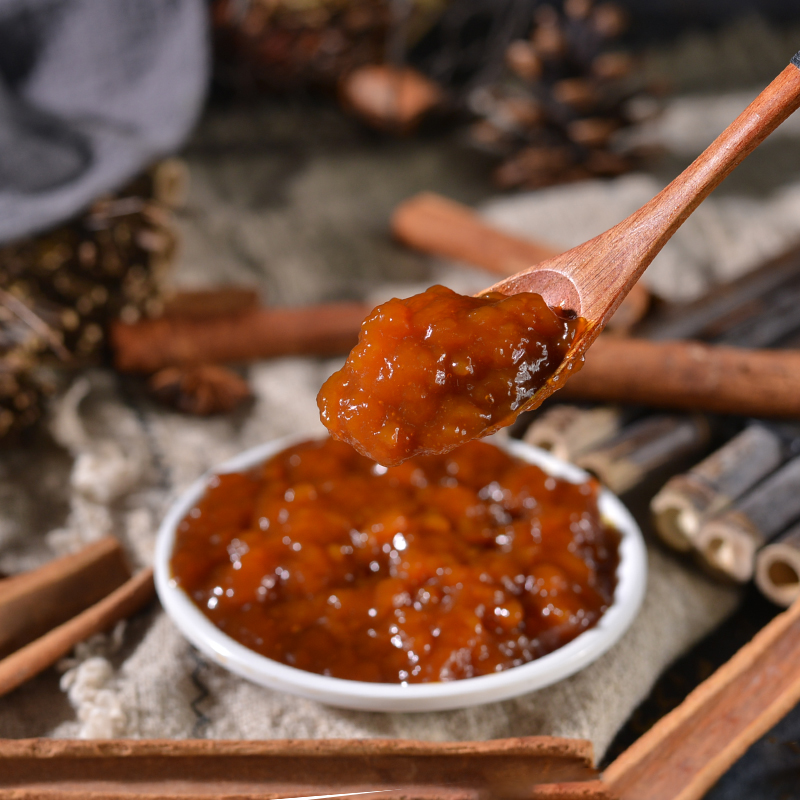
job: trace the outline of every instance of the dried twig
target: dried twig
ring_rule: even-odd
[[[39,316],[34,312],[23,302],[7,291],[0,289],[0,303],[46,341],[59,358],[64,362],[70,362],[73,358],[63,344],[57,333]]]

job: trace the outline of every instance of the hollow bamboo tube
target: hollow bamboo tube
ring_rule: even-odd
[[[755,582],[765,596],[778,605],[788,608],[800,595],[800,524],[797,524],[758,552],[756,560]]]
[[[651,506],[656,530],[662,539],[673,548],[680,551],[689,551],[705,518],[724,509],[778,467],[784,459],[784,448],[779,436],[762,425],[752,424],[715,452],[686,473],[672,477],[653,498]]]
[[[623,416],[619,409],[605,406],[590,408],[582,408],[570,405],[558,405],[546,411],[531,424],[522,436],[524,442],[549,451],[559,458],[570,461],[608,440],[619,432],[622,424]]]
[[[578,465],[594,474],[615,493],[622,493],[632,488],[654,472],[706,446],[710,434],[707,422],[700,416],[689,417],[665,415],[654,415],[633,423],[625,428],[607,444],[592,450],[575,460]]]
[[[755,555],[758,549],[800,517],[800,457],[796,457],[783,466],[726,511],[706,521],[701,527],[696,540],[696,548],[703,562],[715,571],[738,582],[745,582],[753,578]]]

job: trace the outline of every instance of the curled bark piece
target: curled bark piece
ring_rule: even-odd
[[[23,646],[97,602],[124,583],[131,576],[119,541],[111,537],[104,537],[74,554],[56,559],[39,568],[0,581],[0,658]]]
[[[560,399],[589,400],[649,405],[655,407],[709,411],[750,416],[800,418],[800,351],[752,350],[679,341],[659,342],[617,337],[602,337],[588,350],[584,367],[569,379],[560,394]]]
[[[163,313],[165,317],[202,320],[214,317],[227,316],[256,308],[259,304],[259,293],[255,288],[235,286],[224,286],[211,289],[189,290],[179,291],[166,298]]]
[[[655,342],[618,336],[603,336],[593,344],[582,369],[571,377],[559,394],[560,399],[586,400],[765,417],[800,417],[800,352],[744,349],[687,342]],[[151,373],[168,366],[207,363],[234,363],[287,355],[328,355],[346,352],[356,343],[361,323],[372,307],[358,303],[334,303],[300,308],[255,308],[235,314],[203,319],[165,318],[144,320],[130,324],[118,321],[110,329],[116,367],[121,371]]]
[[[800,695],[800,677],[796,668],[800,658],[800,603],[795,603],[789,610],[777,616],[727,662],[699,686],[675,709],[661,719],[605,770],[603,781],[612,797],[624,800],[701,800],[712,786],[745,751],[797,705]]]
[[[584,740],[542,736],[474,742],[440,742],[387,739],[237,741],[233,740],[127,740],[91,741],[42,739],[0,741],[0,792],[3,796],[68,800],[87,797],[109,800],[155,797],[186,800],[208,797],[253,800],[260,798],[359,794],[372,791],[383,800],[483,800],[496,797],[514,800],[608,800],[608,794],[592,765],[592,745]]]
[[[469,207],[431,192],[423,192],[401,203],[393,213],[391,223],[393,235],[404,244],[427,253],[469,263],[500,275],[508,275],[557,255],[559,250],[549,244],[515,237],[489,225]]]
[[[108,629],[121,619],[127,618],[142,608],[154,595],[153,570],[146,567],[102,600],[0,661],[0,697],[33,677],[68,653],[74,645],[94,634]]]

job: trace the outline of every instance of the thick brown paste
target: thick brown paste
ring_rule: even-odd
[[[442,453],[512,422],[528,400],[550,379],[565,358],[582,320],[564,318],[548,307],[539,294],[523,293],[507,296],[495,292],[479,297],[461,296],[442,286],[436,286],[405,300],[394,299],[376,308],[362,325],[359,340],[342,369],[327,380],[317,398],[322,420],[332,435],[354,446],[358,451],[384,465],[394,465],[413,455]]]
[[[618,561],[618,533],[600,520],[597,506],[598,486],[594,480],[578,485],[554,478],[487,443],[472,442],[445,456],[417,457],[391,469],[378,465],[331,438],[292,446],[250,472],[216,476],[202,498],[179,525],[171,564],[174,578],[213,623],[233,638],[265,656],[305,670],[341,678],[378,682],[424,682],[453,680],[492,673],[520,665],[552,651],[594,626],[613,599]]]

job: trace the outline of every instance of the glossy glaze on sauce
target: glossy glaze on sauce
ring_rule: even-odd
[[[566,355],[582,321],[558,316],[538,294],[524,293],[508,296],[493,292],[480,297],[461,296],[439,285],[405,300],[394,299],[377,307],[362,325],[359,340],[342,369],[327,380],[317,398],[322,420],[332,435],[354,446],[358,451],[384,465],[394,465],[411,456],[446,452],[512,421],[539,388],[552,376]]]
[[[378,682],[418,682],[445,681],[487,674],[517,666],[554,650],[596,624],[613,598],[618,560],[618,533],[602,523],[597,512],[597,483],[574,484],[552,477],[484,442],[472,442],[445,456],[417,457],[388,470],[363,457],[344,444],[331,439],[294,445],[249,473],[215,477],[203,498],[179,525],[172,560],[173,577],[214,624],[238,641],[265,656],[305,670],[342,678]]]

